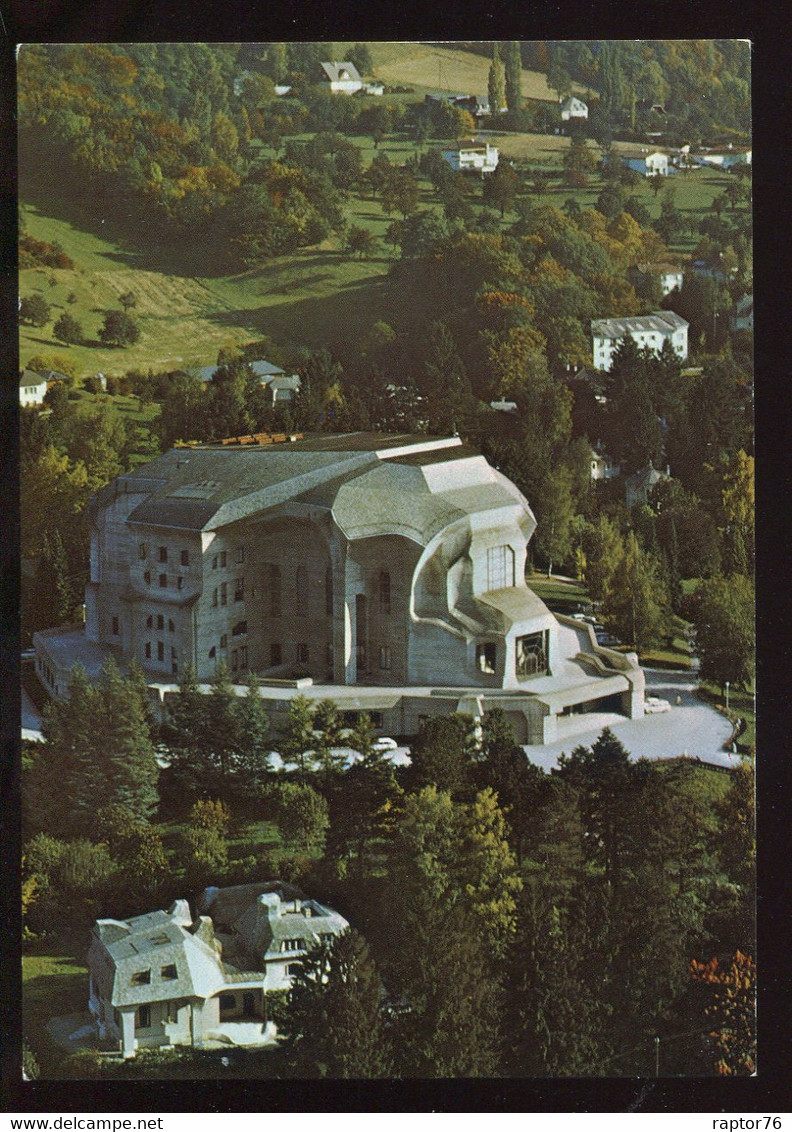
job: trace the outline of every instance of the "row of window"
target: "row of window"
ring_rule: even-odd
[[[212,603],[213,607],[228,605],[228,584],[224,582],[219,587],[215,587],[213,591]],[[237,578],[234,583],[234,602],[245,601],[245,583],[244,578]]]
[[[165,644],[161,641],[156,642],[157,660],[161,662],[165,661]],[[148,641],[144,645],[144,651],[146,659],[152,659],[152,643]],[[171,645],[170,652],[171,661],[176,661],[178,655],[175,647]]]
[[[141,985],[148,985],[151,981],[151,968],[134,973],[131,977],[132,984]],[[161,978],[165,980],[173,980],[177,978],[177,969],[176,965],[171,963],[162,966],[160,972]]]
[[[169,552],[167,546],[159,546],[157,549],[157,560],[161,563],[169,563]],[[148,558],[149,548],[147,543],[141,542],[139,545],[139,557],[142,561]],[[189,566],[189,550],[183,549],[179,553],[179,561],[181,566]]]
[[[517,638],[515,642],[515,674],[519,677],[527,677],[549,673],[549,631],[546,630]],[[497,647],[495,642],[486,642],[476,645],[476,667],[479,672],[492,675],[496,674]]]
[[[156,620],[156,630],[163,631],[165,627],[165,620],[164,615],[160,614],[155,619],[153,615],[148,615],[146,621],[146,627],[150,629],[154,628]],[[168,619],[167,624],[168,632],[175,633],[175,625],[173,619]],[[114,618],[114,632],[117,632],[115,625],[118,619]]]
[[[158,574],[158,584],[160,588],[168,588],[168,575],[164,573]],[[176,588],[180,591],[184,589],[185,581],[184,576],[178,576],[176,579]],[[152,577],[151,572],[147,570],[144,573],[144,581],[146,585],[152,585]]]
[[[222,551],[213,557],[212,562],[212,569],[224,568],[227,566],[228,556],[226,551]],[[245,548],[241,546],[236,549],[235,556],[235,563],[242,564],[245,560]]]

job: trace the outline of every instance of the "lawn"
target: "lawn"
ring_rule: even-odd
[[[549,578],[544,574],[535,573],[527,575],[526,580],[528,587],[543,601],[560,612],[576,612],[579,605],[589,605],[590,601],[587,591],[582,583],[553,576]]]
[[[728,700],[728,715],[734,722],[739,718],[745,719],[746,728],[737,738],[737,749],[740,754],[752,755],[756,746],[756,728],[755,687],[748,690],[730,686]],[[701,699],[713,705],[726,714],[726,699],[725,690],[710,683],[702,682],[699,686],[698,693]]]
[[[64,1053],[51,1039],[45,1027],[51,1017],[87,1012],[88,976],[84,963],[69,952],[52,951],[44,944],[34,944],[22,958],[22,997],[24,1038],[36,1056],[43,1079],[55,1075],[57,1065],[63,1059]]]

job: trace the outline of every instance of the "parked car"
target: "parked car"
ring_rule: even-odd
[[[383,736],[376,739],[373,744],[373,749],[379,751],[394,750],[398,747],[398,743],[393,739],[387,736]]]
[[[650,696],[645,698],[644,709],[646,714],[666,712],[670,710],[671,706],[670,702],[664,699]]]

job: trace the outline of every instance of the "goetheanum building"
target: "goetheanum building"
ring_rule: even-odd
[[[96,495],[91,506],[91,559],[84,629],[46,631],[35,636],[39,674],[50,689],[64,695],[70,666],[79,659],[91,674],[109,650],[122,663],[136,657],[161,697],[174,690],[188,663],[201,681],[209,681],[223,659],[242,688],[244,673],[255,670],[272,713],[285,712],[293,695],[335,699],[343,712],[370,711],[377,725],[399,735],[415,734],[423,717],[459,710],[477,715],[497,705],[510,715],[519,742],[542,744],[558,738],[558,717],[588,711],[617,710],[632,718],[643,714],[644,678],[635,656],[599,647],[590,626],[553,614],[525,583],[526,549],[537,523],[520,490],[459,439],[361,434],[318,436],[272,444],[179,447],[115,480]]]

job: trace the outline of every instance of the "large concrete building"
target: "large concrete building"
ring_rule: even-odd
[[[631,718],[643,714],[644,678],[635,656],[600,648],[589,625],[553,615],[525,582],[526,548],[537,524],[528,503],[515,486],[459,439],[362,434],[319,436],[279,444],[178,448],[114,480],[95,496],[90,509],[91,557],[84,628],[48,630],[35,636],[39,676],[52,693],[66,694],[69,668],[77,659],[93,674],[109,651],[123,664],[136,657],[161,699],[175,688],[188,663],[205,683],[224,659],[241,688],[245,672],[256,671],[271,712],[285,712],[294,695],[335,699],[343,712],[370,711],[379,727],[405,737],[417,732],[422,718],[458,710],[478,715],[496,705],[508,712],[520,743],[545,743],[559,738],[559,718],[590,710],[619,710]]]

